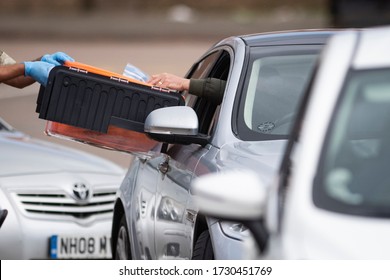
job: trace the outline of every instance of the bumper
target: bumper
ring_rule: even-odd
[[[98,219],[94,218],[90,220],[81,222],[76,219],[70,220],[61,220],[61,217],[43,220],[36,218],[27,217],[16,210],[9,204],[1,207],[8,208],[8,215],[0,230],[0,259],[7,260],[42,259],[50,259],[50,237],[53,235],[61,235],[78,236],[82,237],[94,235],[105,235],[110,236],[112,221],[112,214],[108,213]],[[110,242],[108,246],[110,257],[111,253]]]
[[[220,223],[214,221],[209,223],[209,230],[212,241],[215,256],[215,259],[220,260],[244,260],[252,258],[252,249],[248,250],[248,244],[249,240],[244,241],[233,238],[225,234],[222,229]]]

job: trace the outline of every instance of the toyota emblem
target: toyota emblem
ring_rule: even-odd
[[[81,202],[87,202],[90,197],[91,192],[89,187],[86,184],[82,183],[75,183],[73,186],[73,192],[75,199]]]

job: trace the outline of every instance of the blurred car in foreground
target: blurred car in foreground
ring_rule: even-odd
[[[122,168],[101,158],[65,147],[34,139],[16,130],[0,118],[0,208],[8,210],[8,215],[1,228],[0,235],[0,259],[91,258],[111,258],[110,235],[113,207],[116,192],[123,178],[125,172]]]
[[[4,209],[0,209],[0,229],[5,220],[7,215],[8,215],[8,210]]]
[[[123,259],[239,259],[246,258],[242,249],[243,244],[242,240],[248,238],[249,232],[240,224],[215,219],[199,214],[190,189],[192,180],[200,175],[238,168],[250,168],[258,171],[265,181],[269,182],[279,166],[295,115],[296,110],[320,52],[334,31],[307,31],[270,33],[231,37],[221,41],[207,51],[193,66],[186,77],[195,79],[212,78],[220,79],[227,82],[222,103],[217,103],[204,97],[197,97],[190,92],[184,93],[187,106],[161,108],[150,113],[145,123],[145,131],[154,139],[171,145],[164,144],[161,151],[138,156],[133,162],[120,188],[115,206],[112,234],[113,257]],[[236,189],[241,189],[243,185],[238,185]]]
[[[222,174],[216,178],[202,178],[194,184],[194,190],[199,196],[200,208],[209,215],[237,220],[250,220],[249,226],[256,229],[258,242],[265,250],[260,258],[285,259],[390,259],[390,253],[387,249],[390,245],[389,237],[390,231],[390,179],[388,169],[390,162],[390,57],[388,51],[390,47],[390,27],[351,31],[333,37],[322,56],[311,86],[305,97],[295,125],[278,175],[269,189],[268,195],[261,194],[251,200],[249,204],[236,198],[234,182],[246,180],[249,190],[244,183],[241,187],[241,192],[247,192],[256,186],[261,189],[267,188],[259,177],[255,178],[252,173],[238,175],[233,183],[230,175],[227,178]],[[242,215],[238,217],[231,208],[227,214],[226,208],[212,207],[213,202],[229,200],[237,209],[241,208]],[[211,183],[223,193],[223,197],[211,199],[217,190],[210,191]]]

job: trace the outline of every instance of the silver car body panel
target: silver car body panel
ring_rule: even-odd
[[[202,218],[192,197],[190,185],[193,179],[204,174],[212,172],[223,172],[230,169],[252,169],[259,173],[267,185],[279,166],[287,140],[242,141],[234,133],[232,127],[232,118],[238,91],[244,75],[243,71],[248,53],[248,44],[257,45],[257,40],[246,42],[241,37],[232,37],[222,41],[208,50],[199,62],[216,50],[222,50],[230,55],[230,69],[224,96],[218,114],[218,118],[212,132],[209,144],[202,146],[196,144],[184,145],[169,145],[167,152],[150,154],[143,157],[137,157],[133,162],[117,194],[117,205],[119,209],[123,206],[130,238],[131,253],[133,259],[191,259],[198,219]],[[240,228],[226,226],[225,222],[205,217],[210,234],[216,259],[239,259],[246,258],[244,251],[245,242],[241,242],[248,234],[242,233]],[[306,37],[310,47],[324,45],[324,40],[312,39],[312,33],[303,38],[291,40],[288,45],[306,45]],[[259,44],[271,50],[274,44],[284,46],[271,34],[266,34],[264,42]],[[114,215],[114,222],[119,222],[122,210],[118,210]]]
[[[58,145],[45,141],[34,139],[24,134],[8,132],[2,132],[0,135],[0,151],[2,160],[0,162],[0,177],[27,174],[32,174],[46,172],[57,172],[62,171],[77,172],[108,173],[110,174],[114,172],[119,174],[123,173],[123,169],[104,159],[84,152]],[[39,158],[39,164],[36,163]]]
[[[157,155],[146,161],[136,159],[118,193],[122,201],[127,201],[126,206],[127,220],[130,233],[133,258],[138,259],[161,259],[178,258],[187,259],[191,258],[195,220],[198,209],[191,197],[190,183],[195,177],[211,172],[219,172],[229,169],[238,169],[251,168],[260,174],[266,183],[269,183],[270,174],[274,173],[279,163],[287,140],[259,142],[248,142],[238,141],[224,145],[220,150],[210,145],[193,151],[188,145],[187,154],[185,149],[180,151],[183,157],[187,157],[187,169],[177,160],[169,159],[170,170],[164,175],[158,174],[159,166],[167,160],[167,155]],[[233,239],[221,230],[219,223],[212,219],[208,219],[209,226],[218,231],[212,233],[213,244],[217,259],[238,259],[243,258],[242,241]],[[233,247],[226,251],[226,243]],[[134,181],[131,175],[137,173],[137,177]],[[194,171],[188,170],[191,165]],[[160,240],[165,236],[165,240]]]
[[[0,259],[46,259],[50,257],[49,238],[53,235],[76,235],[80,236],[103,235],[109,235],[112,222],[112,211],[116,193],[125,173],[122,168],[108,161],[86,153],[43,141],[36,140],[20,132],[11,129],[0,133],[0,207],[8,210],[8,216],[1,228],[0,241]],[[85,187],[88,192],[74,191],[75,185]]]
[[[230,119],[232,114],[233,109],[234,101],[236,97],[236,93],[240,80],[242,73],[243,66],[245,57],[245,43],[239,38],[228,38],[217,45],[218,47],[229,46],[227,49],[231,55],[234,59],[231,66],[231,71],[227,83],[223,102],[221,108],[220,114],[220,118]],[[231,126],[231,122],[218,122],[214,135],[214,136],[211,140],[211,144],[216,147],[220,147],[226,143],[233,142],[237,142],[237,137],[233,134]]]

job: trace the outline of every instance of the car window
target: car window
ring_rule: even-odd
[[[314,200],[317,206],[330,210],[349,214],[383,216],[390,216],[390,174],[388,170],[390,159],[390,70],[379,70],[377,71],[358,71],[351,73],[345,85],[339,103],[329,129],[321,158],[318,179],[314,187]]]
[[[286,46],[280,52],[264,53],[263,48],[252,48],[251,55],[240,104],[238,120],[238,133],[241,139],[246,140],[257,140],[286,139],[290,133],[291,127],[294,122],[298,105],[309,81],[317,60],[321,46],[299,47],[300,46],[292,47]]]
[[[187,76],[187,78],[201,79],[207,77],[217,60],[220,55],[220,51],[215,51],[208,55],[196,64],[193,67],[190,72]],[[189,106],[194,107],[195,104],[198,97],[194,95],[192,95],[185,91],[184,95],[186,100],[186,104]]]
[[[212,53],[199,62],[188,77],[200,79],[205,78],[214,78],[226,81],[229,73],[231,60],[230,55],[226,50],[219,50]],[[199,133],[210,135],[215,127],[220,105],[216,105],[205,98],[202,98],[186,93],[186,103],[194,109],[197,114],[199,122]]]

